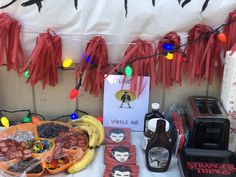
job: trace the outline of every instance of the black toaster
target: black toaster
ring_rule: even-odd
[[[226,150],[228,149],[229,137],[230,126],[230,122],[227,117],[227,115],[220,103],[215,97],[199,96],[192,96],[188,98],[188,102],[187,121],[189,125],[190,132],[189,147],[192,148],[205,149]]]

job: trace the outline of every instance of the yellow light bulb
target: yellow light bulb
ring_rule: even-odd
[[[4,127],[8,128],[10,125],[9,121],[7,117],[1,117],[1,122]]]
[[[173,54],[168,52],[166,56],[165,54],[166,59],[171,60],[173,59],[174,55]]]
[[[70,67],[72,65],[73,61],[71,58],[68,58],[64,60],[63,63],[63,67],[66,68]]]

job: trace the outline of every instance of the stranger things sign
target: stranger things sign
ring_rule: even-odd
[[[232,152],[228,151],[209,150],[191,149],[185,149],[180,151],[179,156],[179,166],[181,174],[182,177],[236,177],[236,160],[235,156]]]
[[[226,163],[216,163],[198,162],[193,162],[189,161],[188,163],[187,161],[187,169],[191,171],[195,172],[200,175],[200,174],[205,175],[207,174],[212,175],[230,175],[235,174],[236,170],[236,167],[235,169],[234,164]]]

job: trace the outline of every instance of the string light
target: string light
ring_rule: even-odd
[[[41,121],[38,117],[34,116],[33,115],[31,119],[33,124],[37,124],[41,122]]]
[[[72,100],[77,97],[77,96],[79,93],[78,89],[74,88],[70,93],[70,99]]]
[[[24,73],[24,76],[27,80],[29,77],[29,70],[27,68]]]
[[[96,118],[99,122],[103,123],[103,117],[96,117]]]
[[[187,57],[185,53],[183,53],[180,59],[181,62],[186,62],[187,61]]]
[[[90,60],[91,56],[89,55],[88,55],[85,60],[87,64]]]
[[[90,62],[91,65],[94,65],[94,61],[92,60],[91,59],[91,55],[88,55],[85,60],[87,64],[88,63]]]
[[[126,77],[130,78],[132,75],[133,71],[131,66],[129,65],[131,64],[127,64],[125,68],[125,71]]]
[[[75,88],[70,92],[70,99],[72,100],[77,97],[78,93],[79,95],[79,90],[81,86],[82,82],[82,78],[80,78],[79,82]]]
[[[74,113],[70,115],[70,119],[73,120],[74,120],[78,119],[78,115],[75,113]]]
[[[168,52],[166,56],[165,54],[166,59],[171,60],[173,60],[174,55],[173,54],[173,53]]]
[[[155,56],[162,55],[164,54],[165,55],[167,59],[172,60],[173,58],[173,53],[171,52],[175,52],[182,53],[177,50],[181,48],[181,47],[185,47],[190,44],[194,43],[207,37],[211,34],[216,33],[217,35],[218,40],[225,43],[226,41],[227,43],[227,37],[222,33],[223,32],[219,33],[219,29],[223,27],[232,23],[236,22],[236,18],[235,20],[230,21],[219,26],[213,29],[210,32],[204,33],[198,38],[191,41],[189,41],[181,45],[177,46],[175,46],[169,43],[164,44],[163,47],[166,50],[164,51],[168,51],[167,55],[166,56],[166,52],[158,53],[153,54],[153,55],[136,58],[134,58],[130,64],[138,60],[147,59],[151,58]],[[79,89],[81,85],[77,86],[71,91],[70,96],[70,98],[73,99],[79,94]],[[125,73],[127,77],[131,77],[133,73],[131,66],[126,66],[125,71]],[[92,69],[93,69],[97,67],[97,65],[94,65],[93,61],[90,61],[91,56],[90,55],[86,58],[86,62],[90,62],[93,66],[89,68]],[[182,57],[181,61],[183,62],[187,62],[188,60],[187,56],[184,54]],[[75,70],[75,68],[73,68],[63,69],[62,67],[58,67],[59,69],[66,70]],[[157,41],[152,41],[146,43],[152,43],[156,44],[159,40],[155,40]],[[137,44],[134,42],[130,42],[132,43],[119,43],[122,44]],[[183,37],[180,36],[179,38],[185,38],[189,36],[187,35]],[[107,67],[107,63],[106,65],[100,66],[103,68]],[[108,44],[112,44],[114,43],[108,42],[105,43]],[[67,34],[65,34],[59,33],[63,36],[62,37]],[[86,41],[81,39],[80,41]],[[164,41],[169,39],[163,39]],[[85,40],[89,42],[91,40]],[[6,66],[5,64],[2,65]]]
[[[225,34],[221,32],[219,33],[218,33],[217,37],[219,41],[224,42],[222,43],[226,43],[227,42],[227,38]]]
[[[73,115],[71,114],[69,115],[63,115],[53,119],[51,121],[59,120],[59,119],[71,117]],[[82,110],[76,109],[74,112],[74,114],[78,113],[79,112],[85,115],[90,115],[88,113]],[[77,114],[77,115],[78,115],[79,114]]]
[[[6,116],[0,115],[1,117],[1,124],[5,127],[7,128],[10,127],[10,123],[9,120]]]
[[[67,59],[63,60],[63,62],[62,66],[65,68],[67,68],[71,66],[73,62],[74,61],[70,58],[65,58]]]
[[[163,49],[167,51],[173,51],[175,49],[174,45],[169,43],[165,43],[164,45],[163,43]]]
[[[29,123],[32,122],[31,114],[29,114],[31,113],[27,114],[27,116],[23,118],[23,121],[21,122],[25,123]]]

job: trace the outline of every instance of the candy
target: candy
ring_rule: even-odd
[[[36,141],[35,139],[32,143],[32,152],[35,153],[42,153],[48,151],[52,148],[53,144],[54,143],[48,140],[44,140],[38,139]]]
[[[62,157],[58,159],[49,159],[49,157],[46,161],[46,164],[48,169],[53,170],[57,168],[59,168],[67,164],[68,162],[69,164],[69,159],[66,157]]]

